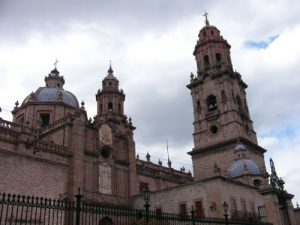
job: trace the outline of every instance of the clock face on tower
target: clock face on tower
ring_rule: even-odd
[[[107,145],[112,146],[113,142],[112,137],[112,131],[110,127],[106,124],[104,124],[100,127],[99,132],[99,141],[103,143],[105,145]]]

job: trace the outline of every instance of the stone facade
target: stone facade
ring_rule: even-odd
[[[217,176],[212,179],[184,184],[179,186],[151,193],[150,208],[152,210],[157,210],[159,209],[164,212],[171,213],[184,213],[180,211],[180,205],[185,205],[186,210],[185,214],[189,214],[193,207],[198,215],[199,216],[208,217],[223,218],[224,212],[222,205],[224,200],[232,204],[235,200],[235,208],[229,206],[229,213],[230,218],[243,218],[248,219],[248,217],[258,218],[259,216],[258,207],[264,205],[264,199],[256,190],[256,189],[233,181],[220,176]],[[144,202],[143,197],[139,196],[134,199],[134,206],[139,208],[143,207]],[[199,209],[199,203],[203,207]],[[244,209],[242,204],[246,204]]]
[[[84,107],[84,102],[79,106],[78,100],[71,92],[64,90],[65,79],[56,68],[45,78],[45,87],[41,87],[26,97],[20,106],[17,102],[13,112],[13,122],[5,121],[0,118],[0,144],[1,168],[0,177],[3,181],[0,186],[0,192],[12,192],[22,194],[56,198],[60,197],[72,199],[78,188],[80,188],[87,201],[114,204],[129,205],[131,196],[139,194],[141,185],[147,185],[153,190],[158,190],[177,185],[193,179],[190,173],[163,167],[136,158],[133,136],[134,127],[131,118],[127,118],[124,113],[124,107],[125,95],[122,89],[119,89],[119,81],[114,75],[111,66],[102,82],[102,89],[98,90],[96,95],[97,107],[97,114],[93,120],[87,118],[87,114]]]

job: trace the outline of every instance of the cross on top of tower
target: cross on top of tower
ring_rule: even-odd
[[[207,17],[208,15],[208,14],[205,10],[205,12],[202,16],[206,17],[205,18],[205,22],[206,26],[209,26],[209,22]]]
[[[57,68],[57,64],[59,61],[57,58],[56,59],[53,65],[55,66],[55,70]]]

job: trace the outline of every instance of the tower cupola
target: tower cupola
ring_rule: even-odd
[[[97,110],[97,114],[100,115],[114,114],[123,116],[124,114],[124,109],[123,109],[125,98],[125,94],[124,94],[122,89],[119,89],[119,83],[118,79],[114,76],[114,72],[111,65],[110,66],[106,76],[102,81],[102,89],[103,90],[99,89],[96,95],[97,105],[98,105]]]
[[[109,67],[107,76],[103,79],[102,84],[102,90],[109,91],[120,91],[118,90],[119,84],[119,83],[118,79],[114,76],[113,72],[114,72],[110,64],[110,67]]]
[[[59,75],[61,73],[57,70],[56,66],[49,74],[49,75],[45,77],[46,87],[51,88],[56,88],[63,89],[63,86],[65,82],[64,77]]]
[[[221,69],[224,68],[232,68],[230,56],[230,50],[231,46],[228,43],[220,34],[220,32],[217,27],[210,25],[207,16],[207,12],[205,15],[206,16],[205,25],[200,31],[198,35],[198,40],[195,47],[193,54],[196,58],[198,72],[202,72]]]

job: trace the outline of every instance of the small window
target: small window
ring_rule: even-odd
[[[230,207],[231,217],[232,219],[237,218],[237,209],[236,200],[233,198],[230,199],[230,204],[229,209]]]
[[[57,82],[57,87],[60,88],[60,84],[58,83]]]
[[[243,214],[244,217],[245,215],[246,217],[247,213],[246,203],[244,199],[241,199],[241,210]]]
[[[40,118],[42,123],[41,126],[43,127],[49,125],[50,121],[50,114],[48,113],[44,113],[46,114],[40,114]]]
[[[109,82],[109,86],[113,85],[111,84],[113,83]]]
[[[203,59],[204,61],[204,66],[206,70],[209,66],[211,64],[209,63],[209,59],[208,55],[205,55]]]
[[[122,114],[122,107],[120,103],[118,103],[118,113],[121,114]]]
[[[216,134],[218,131],[218,129],[216,125],[212,125],[210,128],[210,132],[213,134]]]
[[[201,105],[199,99],[197,102],[197,110],[201,110]]]
[[[211,31],[211,35],[215,34],[214,33],[212,29]]]
[[[188,214],[187,213],[186,204],[185,203],[181,203],[180,205],[179,203],[179,214],[184,216]]]
[[[156,208],[155,211],[157,216],[161,216],[162,212],[162,209],[160,208]]]
[[[101,114],[103,111],[103,106],[104,105],[100,104],[100,107],[99,110]]]
[[[221,58],[222,60],[221,55],[222,54],[217,53],[216,54],[216,59],[217,63],[221,63]]]
[[[113,109],[113,104],[114,103],[110,102],[108,104],[108,111],[112,111]]]
[[[198,217],[203,217],[205,216],[204,211],[204,210],[203,206],[202,201],[198,200],[200,201],[196,201],[195,204],[195,215]]]
[[[203,34],[204,38],[206,36],[206,32],[204,32]]]
[[[255,179],[253,182],[253,185],[258,188],[261,186],[261,181],[259,179]]]
[[[208,111],[213,111],[217,109],[217,101],[215,96],[214,95],[210,95],[207,99],[207,107]]]

